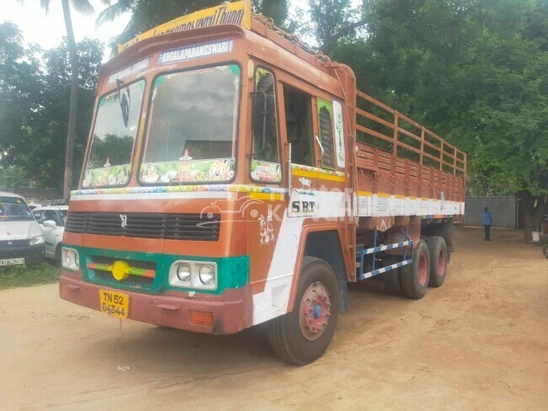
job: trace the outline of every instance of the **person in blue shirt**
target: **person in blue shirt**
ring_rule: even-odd
[[[483,222],[485,233],[485,241],[491,241],[490,232],[491,227],[492,223],[492,215],[487,206],[485,206],[483,213]]]

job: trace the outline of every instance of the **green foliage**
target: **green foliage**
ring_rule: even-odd
[[[26,266],[17,266],[0,268],[0,290],[21,287],[28,287],[38,285],[54,283],[58,281],[59,275],[59,267],[48,263],[44,263],[40,265],[28,267]]]
[[[548,160],[548,117],[547,36],[548,6],[545,0],[530,1],[512,0],[471,0],[456,2],[449,0],[416,0],[409,2],[394,0],[364,0],[364,9],[368,35],[339,42],[330,53],[335,60],[347,63],[356,71],[359,88],[414,118],[467,152],[469,156],[469,171],[475,194],[495,194],[529,190],[535,194],[548,191],[546,171]]]
[[[66,140],[71,84],[71,69],[67,42],[63,42],[58,48],[44,52],[35,47],[27,47],[23,45],[20,31],[12,23],[0,23],[0,116],[0,150],[6,153],[0,160],[0,166],[5,167],[0,174],[6,175],[7,170],[25,170],[26,187],[30,178],[39,186],[47,188],[61,188],[63,183]],[[77,125],[77,135],[75,143],[76,162],[73,185],[77,181],[92,118],[97,77],[102,58],[103,49],[101,43],[91,40],[84,40],[78,44],[79,68],[79,102],[80,112]],[[18,166],[14,169],[6,168],[10,166]]]
[[[7,166],[5,167],[0,167],[0,187],[8,188],[21,187],[25,187],[29,186],[29,178],[26,171],[22,167],[14,166]]]

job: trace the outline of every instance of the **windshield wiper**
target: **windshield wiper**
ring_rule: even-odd
[[[116,81],[117,85],[117,91],[120,105],[122,112],[122,116],[124,123],[125,127],[127,128],[129,124],[129,112],[131,100],[129,86],[125,86],[125,91],[127,92],[127,96],[121,93],[123,84],[121,80],[117,79]]]

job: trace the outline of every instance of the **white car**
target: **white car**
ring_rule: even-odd
[[[57,262],[61,262],[61,244],[63,237],[66,219],[68,211],[68,206],[52,206],[39,208],[32,211],[44,234],[45,252],[47,258],[55,259]]]
[[[25,201],[21,196],[15,194],[0,192],[0,267],[15,265],[31,265],[40,264],[44,258],[44,239],[41,229],[33,217],[30,210]]]

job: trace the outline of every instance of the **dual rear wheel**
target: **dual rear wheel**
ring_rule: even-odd
[[[404,296],[411,299],[421,299],[425,294],[428,287],[440,287],[444,282],[447,272],[448,255],[447,246],[443,237],[433,236],[426,239],[421,239],[414,247],[413,252],[412,263],[399,269],[393,270],[383,274],[384,278],[385,287],[388,292]],[[384,265],[387,266],[401,261],[401,257],[397,256],[386,256],[384,260]]]

